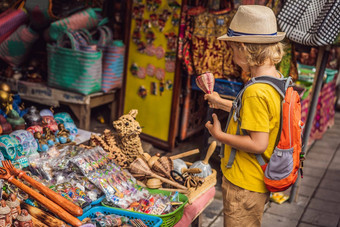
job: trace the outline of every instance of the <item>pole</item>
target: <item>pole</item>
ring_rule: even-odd
[[[313,121],[315,116],[318,100],[322,85],[323,81],[323,78],[330,50],[330,46],[329,45],[327,46],[323,46],[319,47],[319,51],[317,60],[316,69],[316,73],[315,71],[316,78],[314,78],[312,90],[312,98],[309,107],[308,112],[307,119],[305,123],[305,128],[303,136],[302,143],[304,146],[302,147],[302,151],[306,156],[307,154],[307,147],[309,138],[313,124]],[[296,194],[300,178],[299,176],[297,180],[295,183],[292,187],[290,194],[290,197],[289,202],[290,202],[294,201]]]

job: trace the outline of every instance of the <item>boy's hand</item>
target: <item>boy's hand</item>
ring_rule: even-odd
[[[213,94],[205,94],[204,96],[204,100],[207,100],[208,102],[209,107],[212,108],[218,109],[219,107],[221,98],[220,97],[218,93],[216,92],[211,93]]]
[[[209,120],[205,125],[205,126],[208,130],[211,135],[215,138],[217,139],[218,135],[222,132],[221,128],[221,124],[219,120],[218,119],[217,115],[214,113],[213,115],[212,113],[213,122],[212,124]]]

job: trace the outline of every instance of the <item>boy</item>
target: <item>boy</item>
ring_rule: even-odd
[[[280,127],[280,114],[281,98],[278,92],[269,84],[258,83],[250,86],[246,89],[242,97],[242,107],[240,111],[240,135],[236,135],[238,122],[232,118],[228,126],[226,133],[222,131],[220,123],[215,113],[213,116],[213,123],[207,122],[206,127],[214,138],[225,144],[224,155],[221,161],[221,167],[223,174],[222,186],[224,209],[224,226],[260,226],[265,203],[269,200],[269,193],[263,182],[263,171],[254,154],[261,154],[266,162],[271,158]],[[284,32],[277,32],[276,18],[272,10],[268,7],[255,5],[240,6],[231,23],[227,34],[218,38],[222,40],[226,40],[233,50],[233,61],[245,71],[250,72],[251,77],[270,76],[278,78],[282,76],[275,68],[275,64],[280,62],[284,52],[280,42],[284,37]],[[215,91],[213,94],[206,94],[205,97],[210,107],[230,111],[233,102],[221,98]],[[232,167],[226,167],[232,147],[237,150]]]

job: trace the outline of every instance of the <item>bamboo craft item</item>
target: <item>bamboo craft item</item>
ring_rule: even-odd
[[[130,164],[130,169],[131,174],[143,174],[147,176],[151,176],[151,177],[160,179],[162,182],[167,183],[177,188],[186,190],[187,189],[185,186],[181,185],[178,183],[165,178],[158,175],[152,172],[148,165],[145,161],[140,158],[138,158]]]
[[[17,169],[12,165],[10,161],[2,161],[3,166],[7,169],[9,170],[12,175],[18,176],[19,179],[23,179],[27,182],[34,188],[38,190],[51,200],[60,206],[71,214],[75,216],[80,216],[84,213],[83,212],[82,208],[81,208],[65,198],[49,188],[45,186],[39,182],[28,176],[27,176],[25,172]]]
[[[14,178],[14,176],[10,174],[9,173],[5,168],[0,167],[0,179],[3,179],[9,182],[25,192],[53,213],[65,221],[73,226],[81,226],[82,224],[80,220],[70,214],[58,205],[53,202],[39,193]]]

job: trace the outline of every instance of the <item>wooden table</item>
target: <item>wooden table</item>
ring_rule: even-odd
[[[19,81],[12,79],[4,78],[0,78],[0,82],[1,81],[8,83],[13,91],[17,91],[21,98],[21,99],[49,106],[57,107],[61,104],[69,106],[79,121],[79,128],[86,130],[90,130],[91,109],[99,106],[108,104],[110,109],[110,120],[111,122],[116,119],[117,106],[118,94],[119,94],[118,89],[111,91],[107,93],[99,92],[88,95],[84,95],[55,88],[52,88],[44,84],[39,83],[35,83],[23,81]]]

